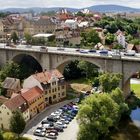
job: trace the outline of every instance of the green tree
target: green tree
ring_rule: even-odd
[[[1,130],[0,131],[0,140],[4,140]]]
[[[134,39],[130,41],[132,44],[136,45],[140,45],[140,39]]]
[[[2,68],[0,72],[0,80],[2,83],[4,79],[5,80],[6,77],[20,78],[20,67],[17,63],[11,62],[9,63],[8,63],[3,67]]]
[[[82,76],[81,72],[82,74],[82,71],[78,66],[79,61],[73,61],[68,64],[66,66],[64,70],[64,76],[66,79],[67,80],[76,79],[81,77]]]
[[[19,136],[19,134],[21,134],[22,133],[24,129],[26,124],[24,119],[22,115],[19,111],[15,111],[14,113],[13,111],[13,115],[10,120],[10,130],[15,133]]]
[[[101,138],[101,136],[106,135],[109,133],[109,128],[116,125],[117,120],[118,122],[119,114],[119,105],[111,98],[109,94],[94,94],[84,100],[80,106],[80,109],[78,113],[78,119],[80,123],[80,130],[78,136],[78,140],[88,140],[86,139],[93,140],[97,140]]]
[[[78,66],[83,72],[84,75],[86,75],[86,78],[91,79],[89,78],[96,77],[98,76],[98,67],[95,65],[89,62],[83,61],[79,61]]]
[[[24,36],[27,43],[27,44],[31,44],[32,40],[32,36],[28,33],[25,33]]]
[[[87,47],[87,46],[92,47],[98,43],[101,42],[101,38],[100,38],[98,33],[94,30],[91,30],[87,32],[83,32],[81,33],[82,41],[81,39],[81,44]]]
[[[113,47],[113,49],[122,50],[123,48],[124,47],[120,44],[115,44]]]
[[[116,89],[112,91],[110,95],[113,100],[119,105],[120,115],[120,119],[121,117],[121,115],[125,114],[129,109],[127,104],[125,103],[125,99],[123,95],[123,92],[119,89],[121,88],[116,88]]]
[[[115,35],[110,33],[107,33],[105,39],[105,41],[106,45],[110,45],[114,42],[115,38]]]
[[[105,92],[109,92],[110,94],[110,92],[118,87],[122,77],[121,74],[113,73],[105,73],[99,76],[99,81],[101,88],[102,86],[102,91]]]
[[[17,33],[15,32],[13,32],[11,36],[11,40],[13,40],[13,43],[16,44],[19,38],[18,37]]]

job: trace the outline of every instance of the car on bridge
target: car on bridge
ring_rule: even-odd
[[[47,52],[48,50],[48,48],[43,46],[41,46],[40,49],[41,52]]]
[[[90,51],[86,50],[81,50],[78,52],[83,53],[88,53]]]
[[[136,53],[135,50],[129,50],[123,54],[126,56],[135,56]]]

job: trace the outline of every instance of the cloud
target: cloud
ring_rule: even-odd
[[[1,9],[5,8],[14,7],[20,7],[24,8],[29,7],[68,7],[81,8],[90,6],[94,5],[105,4],[114,4],[126,6],[137,8],[139,8],[140,6],[140,2],[139,2],[140,0],[116,0],[118,1],[112,0],[23,0],[25,1],[21,0],[4,0],[6,1],[0,0],[0,7]]]

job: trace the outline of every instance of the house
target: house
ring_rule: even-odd
[[[127,45],[126,49],[129,50],[135,50],[135,52],[139,53],[140,51],[140,45],[128,44]]]
[[[26,102],[26,101],[19,93],[18,95],[13,98],[12,98],[7,101],[2,105],[0,107],[0,128],[4,129],[9,130],[10,124],[10,119],[13,114],[14,111],[18,110],[22,113],[23,117],[26,120],[24,121],[28,121],[30,118],[29,110],[28,105]]]
[[[8,98],[4,97],[5,96],[0,95],[0,104],[1,106],[4,102],[8,101]]]
[[[119,30],[116,32],[118,44],[122,45],[124,49],[125,48],[126,48],[125,34],[121,31]]]
[[[105,49],[105,46],[99,42],[100,43],[98,43],[93,47],[98,50],[102,50]]]
[[[40,112],[45,108],[45,102],[43,92],[38,86],[36,86],[30,89],[25,92],[21,93],[22,96],[26,101],[29,107],[30,117],[31,118],[33,117]]]
[[[25,79],[23,84],[23,88],[28,89],[32,88],[36,86],[38,86],[42,91],[43,89],[44,93],[45,101],[47,105],[50,104],[57,102],[58,102],[66,97],[66,83],[63,76],[57,69],[54,69],[50,71],[46,71],[39,73],[35,73],[37,74],[32,75],[26,79]]]
[[[12,93],[20,91],[21,87],[20,84],[20,80],[15,78],[7,77],[2,84],[2,86],[6,91],[6,97],[9,97],[10,98],[12,94]]]
[[[67,27],[71,29],[77,29],[78,27],[78,22],[76,20],[72,19],[67,19],[65,22],[65,27]]]

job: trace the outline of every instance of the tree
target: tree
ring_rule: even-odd
[[[20,78],[20,67],[17,63],[11,62],[9,63],[8,63],[1,69],[0,74],[0,80],[2,83],[3,79],[4,81],[6,77]]]
[[[114,45],[113,48],[114,49],[122,50],[123,48],[123,46],[122,45],[117,43],[117,44]]]
[[[105,92],[109,92],[110,94],[110,92],[118,87],[122,77],[121,74],[113,73],[105,73],[99,76],[99,81],[101,88],[102,86],[102,91]]]
[[[4,140],[1,130],[0,131],[0,140]]]
[[[83,61],[79,61],[78,67],[83,71],[84,75],[86,75],[86,78],[90,78],[89,79],[93,77],[97,77],[98,75],[98,67],[95,65],[89,62]]]
[[[17,33],[15,32],[13,32],[11,36],[11,40],[13,40],[14,44],[16,44],[19,38],[18,37]]]
[[[82,41],[81,39],[81,44],[87,47],[87,46],[92,47],[98,43],[101,42],[101,38],[100,38],[98,33],[94,30],[91,30],[87,32],[83,32],[81,33]]]
[[[15,111],[14,113],[13,111],[13,115],[10,120],[10,127],[11,131],[15,133],[19,136],[19,134],[21,134],[22,133],[24,129],[26,124],[24,119],[22,115],[19,111]]]
[[[118,120],[119,116],[119,105],[111,98],[109,94],[94,94],[84,100],[80,106],[80,109],[78,113],[78,119],[80,123],[80,130],[78,136],[78,140],[88,140],[86,139],[93,140],[97,140],[101,138],[101,136],[106,135],[109,133],[109,128],[115,125]]]
[[[65,80],[77,79],[75,78],[79,78],[83,75],[81,75],[82,71],[78,66],[79,61],[72,61],[71,63],[67,64],[64,70],[64,77],[67,79]]]
[[[126,114],[129,109],[127,104],[125,103],[125,99],[123,95],[123,92],[119,89],[121,88],[116,88],[116,89],[112,91],[110,95],[113,100],[119,105],[120,117],[120,119],[122,115]]]
[[[24,36],[27,43],[27,44],[31,44],[32,40],[32,36],[28,33],[25,33]]]
[[[105,41],[106,45],[110,45],[114,42],[115,38],[115,35],[110,33],[107,33],[105,39]]]

